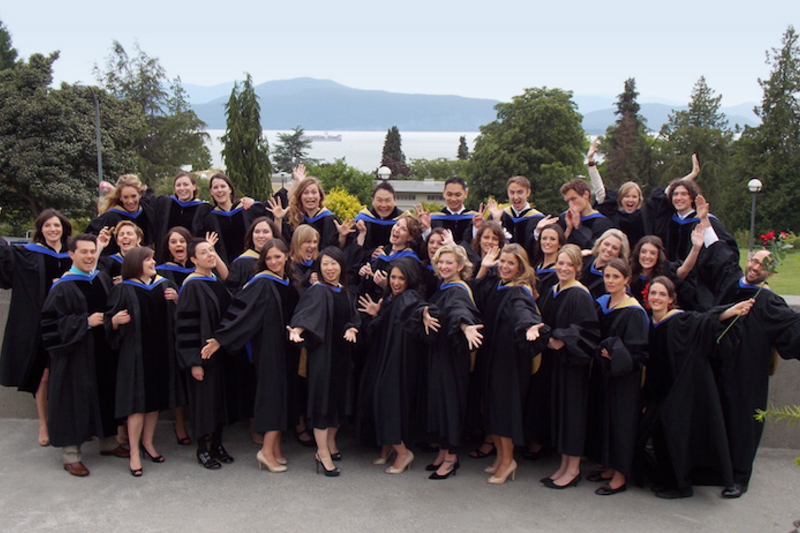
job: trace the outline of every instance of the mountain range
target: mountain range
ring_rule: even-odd
[[[264,82],[254,87],[260,103],[262,128],[269,130],[288,130],[299,125],[308,130],[337,131],[382,131],[396,125],[401,131],[478,131],[479,127],[496,119],[495,107],[497,100],[445,95],[409,94],[351,88],[332,81],[308,78]],[[208,129],[225,129],[225,117],[224,106],[228,101],[234,81],[212,86],[184,85],[194,111],[207,125]],[[573,99],[583,115],[583,127],[588,135],[602,134],[615,121],[614,108],[615,95],[574,95]],[[673,110],[684,110],[686,106],[663,100],[658,102],[640,102],[642,114],[651,130],[658,131]],[[757,125],[759,120],[752,111],[754,103],[746,103],[721,109],[727,116],[730,125]]]

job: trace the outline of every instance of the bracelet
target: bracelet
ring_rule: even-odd
[[[590,167],[596,166],[596,162],[594,161],[590,161],[586,164]]]

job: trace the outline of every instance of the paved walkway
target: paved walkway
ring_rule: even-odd
[[[442,481],[427,481],[423,466],[434,458],[431,454],[419,455],[410,472],[392,477],[370,463],[374,452],[343,439],[342,477],[330,478],[315,474],[313,452],[296,444],[293,437],[285,447],[290,469],[286,474],[273,474],[258,470],[255,459],[256,449],[240,424],[227,432],[225,444],[238,461],[217,471],[204,471],[195,461],[192,447],[178,447],[168,422],[160,423],[156,436],[157,450],[168,458],[164,464],[144,463],[144,477],[130,477],[126,459],[99,457],[96,441],[85,446],[84,461],[92,473],[88,478],[73,478],[61,469],[59,450],[36,446],[36,421],[27,419],[0,419],[0,445],[5,459],[0,466],[0,529],[4,532],[184,531],[377,532],[423,531],[494,532],[538,531],[547,532],[678,532],[700,533],[729,532],[788,533],[800,516],[800,468],[794,464],[795,450],[761,449],[750,491],[738,500],[721,500],[718,488],[698,487],[693,498],[673,501],[658,500],[648,489],[630,488],[626,493],[602,498],[593,493],[597,485],[583,480],[578,487],[558,492],[544,488],[537,480],[556,469],[556,457],[521,463],[517,479],[502,486],[489,486],[482,470],[489,460],[464,459],[457,477]]]

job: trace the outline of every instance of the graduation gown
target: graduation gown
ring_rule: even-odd
[[[596,211],[593,212],[580,218],[580,226],[572,231],[567,240],[568,243],[576,244],[581,249],[592,249],[596,240],[607,230],[614,226],[607,217]],[[559,215],[558,223],[566,232],[566,210]]]
[[[41,327],[43,345],[52,355],[48,394],[48,426],[51,444],[56,447],[79,445],[95,436],[103,438],[116,435],[117,429],[114,414],[114,402],[116,371],[116,353],[110,350],[105,341],[103,327],[88,328],[89,314],[104,310],[106,296],[112,285],[110,280],[105,274],[96,272],[89,275],[65,274],[52,288],[45,301],[42,311]]]
[[[471,359],[469,347],[465,336],[461,329],[462,324],[473,325],[480,323],[480,313],[475,305],[471,289],[466,283],[459,281],[442,285],[430,300],[430,313],[439,319],[440,327],[439,332],[431,331],[426,338],[428,344],[427,401],[427,433],[432,436],[434,442],[449,446],[452,450],[459,445],[463,433],[466,418]]]
[[[380,254],[370,261],[373,274],[380,270],[385,274],[388,278],[393,267],[393,263],[398,260],[407,257],[413,259],[420,269],[419,274],[421,274],[422,263],[415,251],[409,248],[398,252],[392,253],[392,245],[387,245],[382,249]],[[361,279],[357,291],[359,295],[369,294],[375,302],[379,299],[383,289],[374,282],[372,275]],[[411,288],[417,289],[416,286]]]
[[[305,329],[303,336],[307,350],[308,402],[307,415],[313,427],[321,429],[338,426],[346,415],[352,414],[352,382],[353,372],[351,356],[351,344],[343,338],[345,332],[352,327],[360,330],[360,316],[356,309],[356,297],[342,287],[335,287],[322,283],[314,283],[303,293],[291,319],[291,326]]]
[[[175,287],[181,287],[184,281],[188,275],[194,272],[194,267],[188,267],[172,262],[168,262],[156,266],[156,271],[158,275],[163,277],[170,281]]]
[[[212,433],[222,426],[236,421],[229,417],[228,400],[228,388],[236,386],[228,382],[224,359],[230,357],[223,348],[208,359],[202,359],[200,353],[207,340],[213,337],[231,300],[231,296],[222,282],[215,277],[207,277],[194,274],[186,278],[180,291],[175,320],[176,334],[176,352],[179,366],[186,374],[187,389],[192,427],[196,438]],[[191,374],[192,366],[202,366],[204,370],[204,381],[197,381]]]
[[[450,230],[456,243],[460,244],[465,242],[469,244],[472,240],[473,218],[477,214],[475,211],[466,209],[459,214],[453,214],[446,207],[440,211],[431,214],[431,229],[439,227]]]
[[[558,350],[546,348],[542,358],[550,361],[551,397],[547,406],[552,414],[551,423],[551,441],[558,453],[573,456],[583,456],[586,436],[590,364],[594,356],[599,340],[599,324],[597,315],[594,309],[592,297],[587,288],[577,281],[559,289],[558,284],[550,289],[551,296],[542,308],[543,321],[551,327],[551,336],[564,342],[564,347]]]
[[[234,298],[214,335],[221,345],[229,352],[240,350],[249,343],[256,377],[255,398],[253,409],[253,431],[259,435],[270,431],[286,431],[288,426],[288,414],[287,353],[290,348],[286,328],[289,317],[285,316],[282,289],[294,291],[288,279],[282,278],[266,270],[254,276]]]
[[[634,247],[643,236],[654,234],[653,227],[653,222],[648,202],[643,202],[642,207],[630,213],[618,208],[618,190],[607,190],[605,199],[603,202],[596,205],[596,209],[610,220],[613,227],[619,228],[628,238],[631,247]]]
[[[590,255],[583,258],[583,270],[580,277],[581,283],[589,290],[592,297],[596,299],[602,296],[606,293],[603,276],[603,268],[599,268],[595,265],[597,259],[594,255]]]
[[[674,310],[658,322],[650,321],[648,364],[643,392],[646,410],[641,419],[639,452],[643,451],[647,438],[652,436],[660,483],[669,488],[686,488],[694,482],[707,481],[709,469],[720,485],[729,486],[734,483],[722,410],[709,358],[714,350],[714,340],[723,328],[717,317],[723,308],[704,314]],[[693,470],[697,470],[697,476],[692,475]]]
[[[632,477],[638,419],[641,411],[641,374],[647,360],[648,334],[648,318],[646,312],[633,297],[629,297],[614,308],[609,308],[610,295],[604,295],[595,302],[599,319],[602,339],[595,354],[590,378],[589,407],[589,423],[587,438],[587,455],[602,465],[618,471],[627,477]],[[610,353],[611,360],[599,355],[603,347]]]
[[[179,200],[175,195],[163,195],[156,198],[154,210],[156,216],[154,241],[156,246],[156,255],[157,261],[164,261],[167,250],[163,249],[164,240],[169,230],[174,227],[184,227],[194,236],[201,236],[204,216],[213,208],[209,203],[199,199],[194,199],[186,202]]]
[[[206,213],[202,220],[202,236],[208,232],[216,232],[220,238],[216,246],[219,255],[228,266],[245,251],[244,239],[251,222],[261,216],[266,216],[267,212],[262,203],[255,202],[249,209],[245,210],[241,202],[237,202],[230,211],[226,211],[217,206]]]
[[[96,235],[105,227],[114,228],[120,221],[128,221],[132,222],[142,230],[144,237],[141,243],[142,246],[148,246],[154,244],[155,232],[155,213],[152,207],[153,204],[147,196],[141,197],[140,207],[136,212],[132,213],[126,211],[123,207],[118,205],[108,210],[91,221],[84,232]],[[104,256],[115,254],[119,252],[119,248],[114,238],[111,238],[107,246],[103,249],[102,254]]]
[[[747,284],[743,278],[726,292],[730,300],[726,305],[755,297],[755,304],[748,314],[740,318],[723,340],[723,344],[733,345],[730,353],[714,362],[716,380],[724,412],[735,482],[746,487],[752,474],[752,466],[762,434],[764,424],[753,419],[756,409],[766,409],[768,405],[768,390],[774,349],[784,359],[800,359],[800,316],[791,309],[782,298],[766,287],[756,296],[758,287]]]
[[[124,418],[131,414],[167,410],[186,403],[183,376],[178,370],[175,352],[175,332],[174,325],[175,303],[164,297],[166,288],[177,288],[165,278],[157,277],[150,285],[129,279],[113,287],[109,295],[108,306],[104,320],[107,337],[112,348],[119,350],[115,403],[115,417]],[[120,310],[127,310],[132,319],[129,323],[119,325],[115,331],[112,326],[112,317]]]
[[[524,445],[524,412],[533,366],[533,358],[542,351],[550,336],[550,329],[546,326],[540,329],[540,337],[534,342],[526,341],[526,329],[542,322],[530,289],[524,286],[502,285],[499,277],[491,272],[475,283],[477,305],[485,319],[484,340],[476,360],[476,368],[482,382],[481,399],[481,411],[486,434],[511,438],[516,445]]]
[[[388,217],[383,218],[378,215],[374,208],[369,209],[365,208],[360,211],[355,218],[353,222],[363,221],[367,229],[363,247],[363,257],[368,261],[372,253],[376,248],[386,246],[389,242],[392,229],[398,218],[404,212],[396,207]]]
[[[378,315],[369,322],[367,332],[371,345],[361,379],[359,398],[358,433],[362,441],[368,444],[395,445],[412,443],[419,430],[415,418],[417,411],[418,386],[417,375],[419,370],[420,356],[423,351],[422,339],[424,334],[422,323],[423,308],[427,305],[415,290],[407,290],[397,296],[385,298]]]
[[[260,254],[251,248],[237,257],[229,267],[229,273],[225,283],[227,288],[235,295],[243,288],[248,281],[253,278],[256,273],[255,268],[259,255]]]
[[[3,276],[0,280],[0,288],[12,290],[8,318],[3,336],[2,353],[0,357],[0,384],[9,387],[16,387],[21,391],[35,393],[39,386],[44,370],[47,366],[49,355],[42,345],[40,325],[41,319],[41,310],[53,280],[59,277],[70,268],[72,262],[67,251],[59,253],[44,245],[36,243],[30,243],[23,246],[14,245],[1,247]]]
[[[517,216],[511,206],[507,206],[503,211],[500,222],[504,228],[511,236],[510,242],[521,244],[532,258],[535,250],[536,244],[534,237],[534,231],[537,225],[545,216],[539,211],[530,207],[525,209]]]
[[[319,249],[321,250],[328,246],[334,246],[339,247],[339,234],[335,223],[341,223],[338,217],[331,211],[326,208],[323,208],[314,215],[310,217],[304,215],[302,224],[306,224],[310,225],[316,229],[320,235],[319,244]],[[290,243],[294,229],[287,223],[282,223],[282,231],[285,242]],[[352,236],[347,238],[352,239]]]

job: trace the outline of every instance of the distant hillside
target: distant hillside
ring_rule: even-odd
[[[495,100],[433,95],[405,94],[349,88],[331,81],[302,78],[293,80],[273,81],[256,86],[255,91],[260,98],[262,125],[264,129],[285,130],[300,125],[307,130],[361,131],[381,131],[395,125],[402,131],[477,131],[478,127],[495,119]],[[196,104],[192,106],[199,117],[207,123],[210,129],[225,129],[224,105],[230,96],[230,84],[226,95],[204,104]]]
[[[402,131],[478,131],[479,127],[496,119],[494,107],[496,100],[436,95],[406,94],[350,88],[333,81],[307,78],[266,82],[255,87],[261,107],[262,128],[272,130],[287,130],[299,125],[308,130],[337,131],[383,131],[395,124]],[[209,129],[225,129],[224,105],[230,97],[233,81],[209,87],[188,84],[184,86],[199,117],[207,123]],[[613,103],[617,97],[610,95],[575,95],[574,99],[584,116],[583,126],[588,135],[604,134],[607,127],[615,121]],[[686,109],[686,107],[663,103],[641,103],[641,111],[650,130],[659,130],[673,109]],[[753,103],[747,103],[723,109],[731,125],[756,125],[759,119],[752,113]]]

